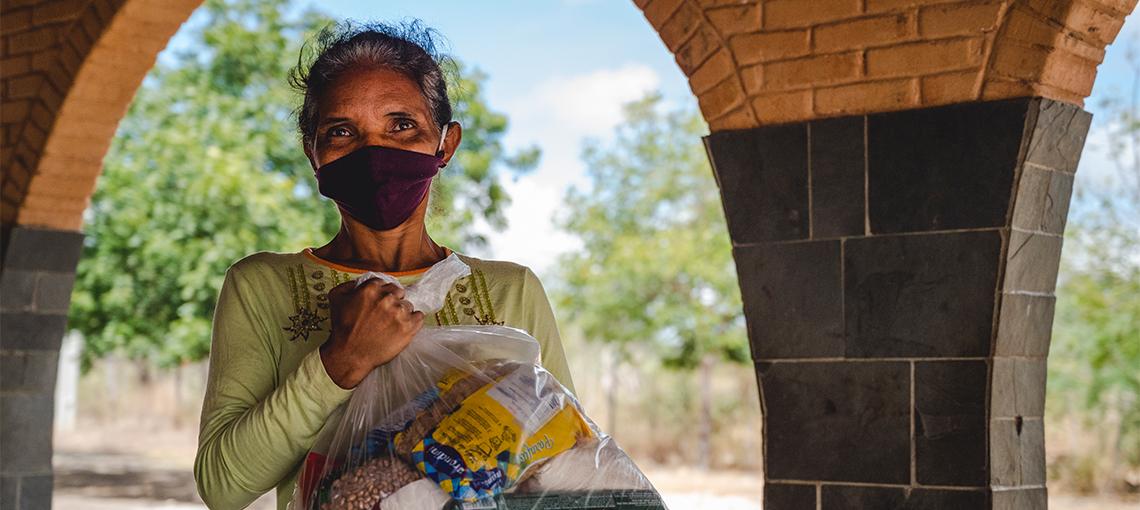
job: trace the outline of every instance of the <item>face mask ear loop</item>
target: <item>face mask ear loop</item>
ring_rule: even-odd
[[[447,131],[450,123],[443,124],[441,135],[441,139],[436,153],[436,157],[443,158],[443,148],[446,137]],[[442,166],[446,166],[445,162]]]

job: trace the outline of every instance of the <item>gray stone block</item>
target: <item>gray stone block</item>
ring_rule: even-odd
[[[991,404],[991,416],[997,418],[1028,417],[1042,417],[1044,412],[1046,376],[1046,360],[1042,358],[1013,358],[1002,357],[993,359],[993,384]]]
[[[875,234],[987,228],[997,228],[1006,226],[1016,170],[1026,129],[1026,119],[1034,106],[1027,98],[967,103],[904,111],[878,113],[867,116],[868,212],[871,232]]]
[[[1002,294],[998,330],[994,356],[1016,356],[1045,357],[1048,353],[1051,337],[1055,308],[1055,297],[1019,294]]]
[[[62,338],[66,330],[67,316],[55,314],[48,315],[28,312],[2,312],[0,316],[0,325],[3,329],[0,335],[0,350],[37,350],[58,351],[62,342]]]
[[[1046,481],[1046,462],[1045,453],[1044,420],[1038,418],[1024,420],[1021,429],[1021,485],[1044,485]]]
[[[0,392],[23,392],[49,395],[53,393],[58,365],[58,353],[50,351],[2,351],[0,355]]]
[[[807,239],[809,233],[808,160],[807,123],[798,123],[742,130],[716,132],[705,137],[705,143],[721,193],[731,240],[735,245],[772,241]]]
[[[19,485],[20,479],[18,475],[0,475],[0,509],[18,509]]]
[[[0,465],[0,474],[45,474],[51,472],[53,403],[53,395],[0,394],[0,416],[3,416],[3,426],[0,430],[0,451],[4,452],[4,461]]]
[[[21,478],[19,496],[21,510],[30,510],[34,509],[39,510],[50,510],[52,501],[53,477],[49,474],[43,475],[25,476]]]
[[[84,234],[78,232],[18,226],[11,230],[7,245],[4,249],[4,270],[13,269],[54,271],[63,272],[75,272],[83,247]]]
[[[739,247],[734,250],[743,297],[749,334],[755,359],[830,357],[843,357],[844,345],[840,240],[755,245]]]
[[[925,485],[985,487],[988,480],[986,453],[986,393],[988,369],[986,361],[935,361],[915,363],[914,428],[915,462],[917,483]]]
[[[764,483],[763,498],[765,510],[816,510],[817,506],[816,501],[817,495],[816,487],[812,485],[794,484]]]
[[[1021,489],[995,490],[992,492],[993,504],[993,510],[1047,510],[1048,500],[1047,493],[1045,488],[1035,488],[1031,489]]]
[[[37,284],[35,302],[35,311],[42,313],[54,313],[67,314],[75,281],[75,273],[68,273],[45,272],[41,274]]]
[[[846,355],[850,357],[981,357],[990,354],[995,294],[1001,259],[1002,237],[998,231],[971,232],[915,235],[880,236],[846,239],[844,251],[845,274],[844,278],[846,346]]]
[[[898,487],[872,487],[823,485],[821,493],[821,509],[828,510],[989,510],[989,496],[985,490],[970,491],[958,490],[914,489]]]
[[[909,362],[772,362],[756,364],[765,413],[766,475],[768,479],[837,481],[879,483],[910,483],[910,403]]]
[[[1061,171],[1071,173],[1075,172],[1083,149],[1092,118],[1091,113],[1085,111],[1079,106],[1047,99],[1037,99],[1039,103],[1025,159],[1028,162]]]
[[[1029,166],[1025,166],[1022,171],[1013,209],[1012,226],[1016,228],[1059,234],[1063,233],[1066,223],[1073,183],[1073,175]]]
[[[865,139],[864,134],[865,116],[839,118],[810,121],[809,126],[812,225],[811,234],[813,239],[863,235],[865,231],[866,198],[865,189]]]
[[[990,481],[992,485],[1004,487],[1015,487],[1021,484],[1022,468],[1021,440],[1016,419],[990,419]]]
[[[25,311],[31,309],[34,301],[36,282],[38,274],[33,271],[29,271],[5,268],[0,274],[0,310],[7,311]]]
[[[1059,266],[1062,243],[1062,238],[1058,236],[1035,234],[1015,230],[1010,232],[1005,280],[1002,289],[1006,292],[1018,291],[1049,294],[1054,292]]]

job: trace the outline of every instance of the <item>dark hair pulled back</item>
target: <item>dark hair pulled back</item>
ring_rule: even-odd
[[[296,113],[298,128],[305,146],[310,147],[315,137],[319,114],[317,105],[331,84],[343,74],[354,70],[379,67],[402,73],[419,86],[437,128],[451,121],[453,113],[447,89],[447,81],[444,70],[454,73],[455,63],[451,58],[437,51],[438,32],[425,26],[418,20],[395,23],[365,22],[347,20],[324,27],[309,43],[303,47],[296,67],[290,71],[289,82],[304,98]]]

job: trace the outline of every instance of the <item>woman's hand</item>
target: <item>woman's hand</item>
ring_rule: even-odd
[[[391,283],[384,284],[380,279],[369,279],[356,288],[354,280],[336,286],[329,291],[331,333],[320,349],[321,358],[327,372],[334,382],[344,389],[353,388],[374,368],[391,360],[409,344],[413,336],[421,329],[425,315],[420,311],[413,312],[411,303],[403,299],[405,293],[403,289]]]

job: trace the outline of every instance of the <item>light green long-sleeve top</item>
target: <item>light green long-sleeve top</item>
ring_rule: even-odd
[[[328,377],[317,349],[329,336],[327,290],[365,271],[320,260],[309,249],[296,253],[256,253],[233,264],[227,272],[215,310],[207,387],[201,418],[198,450],[194,470],[199,494],[211,509],[242,508],[276,486],[278,508],[283,510],[291,499],[301,463],[329,415],[352,395]],[[482,260],[457,254],[473,271],[453,284],[442,310],[426,319],[425,327],[460,324],[502,324],[523,329],[540,341],[542,365],[570,390],[573,386],[551,306],[538,277],[527,267],[508,262]],[[392,274],[405,286],[415,282],[425,269]]]

